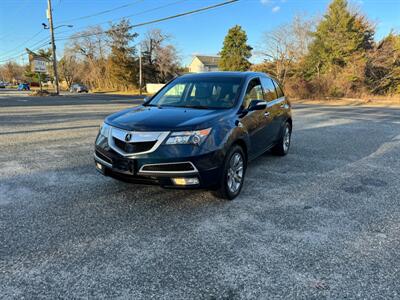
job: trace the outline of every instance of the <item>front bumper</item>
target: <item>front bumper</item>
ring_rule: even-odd
[[[128,158],[121,155],[110,149],[106,149],[96,146],[94,156],[96,169],[104,175],[108,176],[124,181],[134,183],[159,185],[168,188],[203,188],[215,186],[219,181],[222,163],[221,156],[218,150],[197,156],[180,156],[178,152],[174,151],[174,156],[168,155],[170,152],[162,154],[164,152],[162,148],[153,153],[134,158]],[[178,182],[189,181],[189,184],[177,184],[177,178]],[[175,146],[167,146],[164,148],[172,148]]]
[[[173,145],[168,145],[164,143],[170,132],[158,132],[144,131],[140,132],[132,131],[126,131],[112,126],[108,131],[100,132],[96,139],[94,158],[96,167],[102,174],[126,181],[130,182],[139,183],[158,184],[164,187],[185,188],[208,187],[216,186],[219,181],[224,157],[224,151],[218,147],[215,138],[211,136],[207,139],[199,146],[187,144]]]

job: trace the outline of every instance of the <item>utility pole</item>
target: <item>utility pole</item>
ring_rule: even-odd
[[[51,38],[52,51],[53,61],[53,65],[54,77],[56,89],[56,93],[58,96],[60,91],[59,86],[59,84],[57,68],[56,49],[54,34],[52,11],[51,0],[47,0],[48,4],[47,13],[47,17],[49,21],[49,26]]]
[[[142,48],[140,43],[139,46],[139,94],[142,95]]]

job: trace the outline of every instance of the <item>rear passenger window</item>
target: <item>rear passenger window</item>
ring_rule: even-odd
[[[274,81],[275,87],[276,87],[276,91],[278,96],[278,98],[284,97],[284,94],[280,86]]]
[[[275,91],[275,87],[271,79],[264,77],[262,77],[261,80],[264,92],[264,97],[265,101],[272,101],[276,99],[277,98],[277,94]]]

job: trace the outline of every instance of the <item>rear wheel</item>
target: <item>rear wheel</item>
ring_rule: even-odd
[[[276,155],[283,156],[285,156],[289,151],[290,146],[291,142],[291,135],[292,129],[290,123],[286,122],[282,129],[282,131],[280,139],[276,145],[274,146],[273,151]]]
[[[241,190],[243,185],[246,168],[246,162],[244,153],[241,147],[235,144],[228,152],[225,158],[221,177],[218,189],[215,193],[216,196],[224,199],[231,200],[238,196]]]

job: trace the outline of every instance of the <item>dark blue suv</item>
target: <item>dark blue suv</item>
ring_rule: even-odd
[[[227,199],[234,199],[241,191],[248,162],[270,149],[275,153],[282,156],[287,154],[290,146],[292,127],[291,105],[276,80],[262,73],[246,72],[214,72],[212,73],[188,74],[177,78],[170,82],[157,93],[141,105],[112,114],[106,118],[96,139],[94,157],[97,170],[103,174],[121,180],[136,183],[156,184],[168,188],[206,188],[214,190],[218,196]]]

